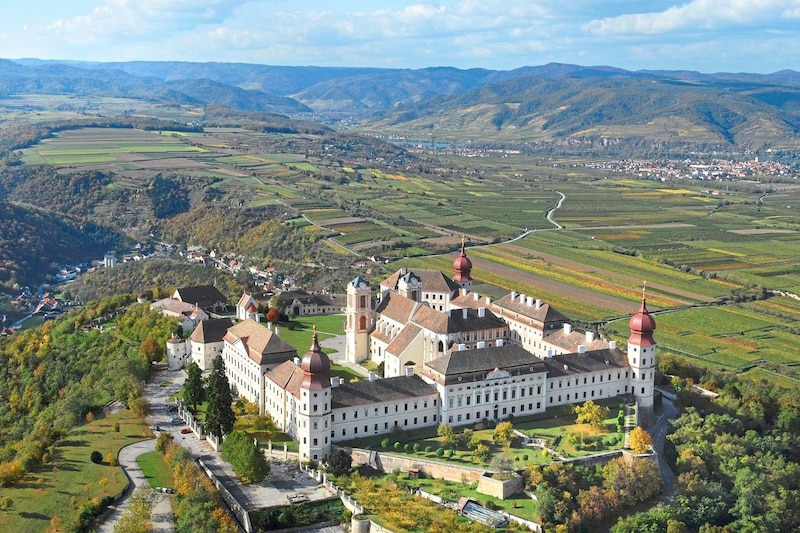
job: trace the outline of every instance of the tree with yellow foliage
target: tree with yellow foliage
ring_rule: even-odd
[[[640,427],[637,427],[631,431],[628,437],[628,446],[636,453],[643,453],[649,450],[649,449],[653,444],[652,436],[646,431]]]

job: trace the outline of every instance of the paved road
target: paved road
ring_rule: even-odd
[[[184,434],[180,430],[186,427],[183,423],[173,424],[170,420],[177,415],[166,408],[171,404],[169,397],[181,390],[186,375],[181,371],[171,371],[164,369],[153,372],[150,382],[146,384],[144,394],[150,404],[152,411],[147,423],[158,425],[161,432],[172,433],[176,443],[188,449],[194,458],[201,458],[232,494],[250,510],[265,507],[288,504],[287,495],[305,494],[311,501],[330,497],[330,493],[315,481],[299,472],[296,463],[273,462],[270,479],[258,484],[243,485],[236,478],[229,464],[222,460],[205,439],[199,439],[193,432]],[[128,498],[135,488],[148,483],[135,461],[140,454],[155,450],[155,439],[132,444],[121,450],[119,460],[132,482],[122,502],[97,530],[102,533],[113,533],[114,525],[127,505]],[[153,530],[166,533],[174,532],[175,528],[170,496],[160,495],[152,514]],[[309,533],[338,533],[343,530],[337,526],[318,528],[312,526],[305,530]]]
[[[675,492],[676,478],[666,461],[663,453],[669,421],[677,417],[679,413],[678,408],[674,406],[673,402],[664,397],[663,400],[661,413],[655,420],[653,425],[650,430],[653,439],[654,447],[658,455],[659,465],[663,482],[663,489],[660,501],[667,503],[671,503]]]
[[[151,439],[132,444],[120,450],[119,461],[132,483],[116,508],[96,530],[100,533],[113,533],[114,526],[128,504],[130,495],[140,486],[149,485],[135,459],[140,455],[155,450],[156,439]],[[175,376],[170,375],[169,378],[181,382],[162,385],[165,381],[161,372],[156,372],[150,382],[146,384],[144,396],[148,399],[155,413],[162,413],[164,416],[155,415],[158,419],[159,426],[166,430],[168,419],[164,404],[168,397],[180,388],[183,382],[183,372],[177,372]],[[153,525],[153,532],[174,532],[174,517],[172,506],[171,497],[159,494],[151,516]],[[177,433],[176,439],[182,437],[178,431],[180,426],[170,426]]]
[[[113,533],[114,527],[119,518],[129,504],[129,499],[132,493],[141,486],[148,486],[147,480],[136,462],[136,458],[141,455],[155,450],[156,439],[151,439],[129,445],[121,449],[119,455],[119,463],[125,471],[131,482],[122,500],[104,522],[97,529],[98,533]],[[174,532],[174,517],[170,497],[159,494],[155,503],[152,514],[154,532]]]

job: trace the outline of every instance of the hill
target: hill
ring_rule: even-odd
[[[9,290],[33,282],[44,272],[51,270],[51,262],[68,263],[80,263],[91,257],[102,257],[104,252],[123,244],[125,237],[99,225],[74,218],[65,216],[60,217],[37,209],[0,201],[0,220],[4,220],[0,228],[0,286]]]
[[[187,79],[168,81],[153,77],[136,76],[114,68],[88,69],[52,62],[25,65],[6,60],[0,60],[0,95],[30,94],[85,95],[102,95],[114,97],[129,97],[168,103],[193,104],[219,104],[228,105],[242,111],[268,111],[280,113],[310,112],[309,108],[293,99],[266,93],[255,89],[248,89],[207,79]]]
[[[800,139],[800,73],[789,70],[769,74],[725,73],[706,74],[690,71],[630,71],[608,66],[583,66],[553,63],[505,71],[449,68],[401,69],[290,67],[233,63],[144,62],[96,63],[31,60],[0,60],[0,94],[103,94],[173,103],[203,105],[220,104],[237,111],[258,111],[310,117],[317,122],[337,122],[345,116],[351,128],[353,119],[361,119],[357,129],[415,139],[437,138],[448,142],[537,143],[571,144],[579,140],[584,149],[598,148],[623,142],[643,147],[681,146],[756,148],[795,146]]]
[[[426,138],[433,134],[440,140],[516,141],[557,142],[572,139],[609,139],[648,144],[665,143],[669,144],[722,145],[755,148],[797,141],[800,128],[800,87],[750,83],[691,83],[673,79],[614,75],[583,77],[562,76],[558,77],[529,76],[512,78],[456,95],[431,98],[412,106],[404,106],[363,122],[363,127],[413,138]]]

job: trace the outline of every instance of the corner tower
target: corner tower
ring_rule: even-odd
[[[372,324],[372,294],[370,286],[366,280],[359,276],[347,284],[347,297],[345,331],[346,342],[345,349],[346,360],[354,363],[361,362],[369,357],[369,330]]]
[[[462,236],[460,255],[454,260],[453,265],[454,275],[452,279],[455,282],[463,289],[471,290],[473,281],[471,277],[471,273],[472,265],[471,261],[467,256],[465,252],[465,240]]]
[[[637,313],[633,315],[629,322],[630,334],[627,343],[627,355],[632,374],[630,382],[637,406],[637,416],[638,424],[645,427],[650,425],[653,419],[653,405],[656,343],[653,337],[653,333],[656,328],[656,322],[647,309],[646,304],[646,297],[643,289],[641,305]]]
[[[331,447],[329,422],[332,409],[330,375],[330,360],[320,347],[315,326],[310,350],[303,356],[300,367],[303,373],[303,380],[300,385],[300,399],[297,417],[297,431],[299,443],[300,460],[320,461],[326,459],[330,454]]]

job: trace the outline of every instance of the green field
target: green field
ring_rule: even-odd
[[[89,169],[113,167],[120,175],[114,184],[132,190],[148,186],[144,172],[180,171],[182,175],[223,177],[210,186],[227,196],[244,194],[249,207],[284,204],[313,221],[353,219],[329,224],[332,233],[301,223],[313,238],[328,239],[328,252],[344,259],[350,251],[363,257],[378,254],[403,260],[371,273],[374,281],[403,264],[449,271],[458,240],[465,235],[476,281],[488,294],[501,295],[512,290],[538,297],[556,307],[578,323],[601,324],[611,319],[608,330],[624,337],[624,321],[636,308],[644,281],[652,310],[673,310],[657,333],[660,346],[710,365],[737,368],[761,359],[777,363],[795,362],[792,341],[800,341],[794,322],[799,310],[782,307],[782,323],[776,315],[763,319],[774,329],[730,338],[725,321],[742,310],[712,307],[694,310],[690,307],[737,301],[740,293],[764,288],[800,294],[800,227],[794,190],[784,183],[765,194],[759,182],[718,184],[692,180],[659,181],[627,176],[592,167],[580,158],[537,157],[521,154],[479,158],[445,155],[414,166],[379,165],[349,153],[338,160],[317,155],[320,139],[313,136],[268,134],[237,128],[213,128],[204,133],[177,137],[136,130],[89,128],[62,132],[24,151],[25,161]],[[311,333],[282,328],[282,335],[303,354],[307,349]],[[688,336],[679,321],[684,314],[697,331]],[[544,216],[564,196],[564,200],[549,222]],[[512,243],[502,244],[528,230],[538,230]],[[248,151],[233,149],[244,138]],[[329,331],[341,333],[340,324]]]
[[[106,496],[117,497],[125,488],[129,482],[120,466],[111,466],[107,463],[95,464],[90,461],[90,453],[95,450],[105,455],[110,454],[116,457],[121,447],[153,436],[146,425],[128,411],[122,411],[71,430],[66,438],[61,441],[46,467],[33,471],[12,487],[2,489],[2,498],[11,498],[14,502],[10,510],[0,513],[0,530],[18,533],[30,533],[47,531],[53,524],[60,524],[65,528],[76,520],[84,504],[90,500],[99,500]],[[120,432],[112,429],[117,421],[120,425]]]

